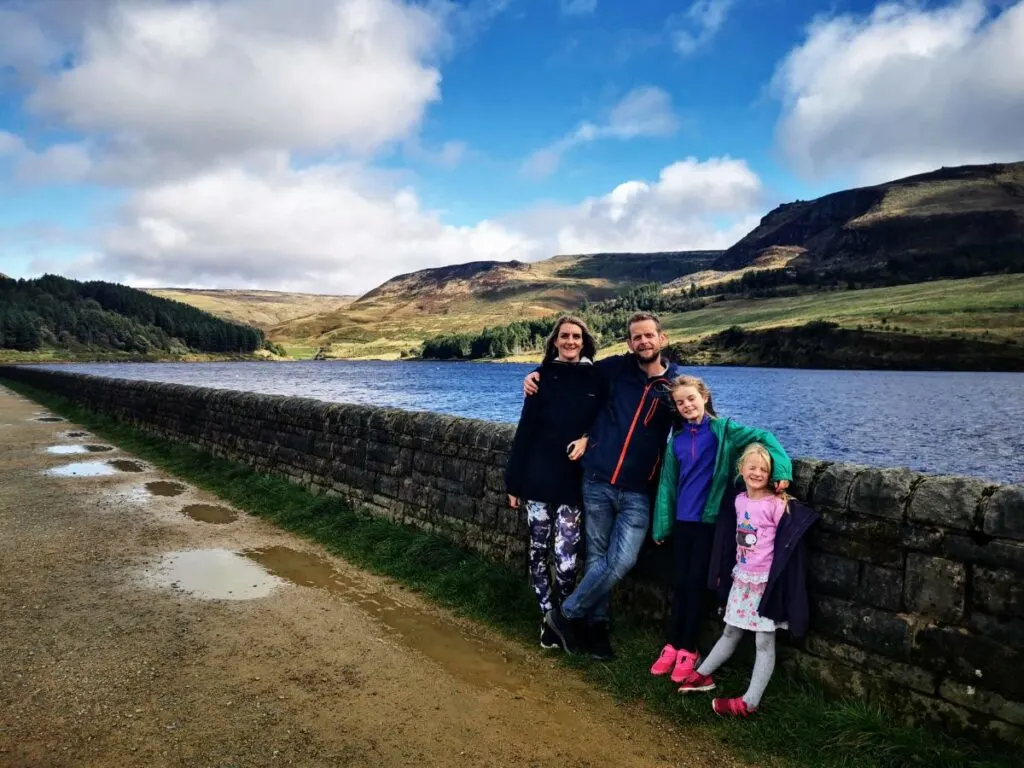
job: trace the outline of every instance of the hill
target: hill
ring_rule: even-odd
[[[144,290],[152,295],[188,304],[221,318],[265,330],[285,322],[342,308],[353,301],[354,296],[328,295],[240,289],[209,289],[156,288]]]
[[[332,356],[395,355],[413,348],[428,336],[463,329],[478,330],[486,326],[540,318],[579,307],[580,303],[607,299],[630,285],[653,281],[664,282],[704,269],[722,254],[718,251],[633,254],[614,253],[558,256],[534,263],[485,261],[428,269],[396,276],[336,311],[285,322],[268,329],[268,337],[301,354],[330,344]]]
[[[794,270],[839,271],[846,273],[873,273],[896,282],[911,282],[939,277],[964,277],[992,272],[1024,270],[1024,162],[947,168],[873,186],[837,192],[811,201],[799,201],[781,205],[763,217],[759,226],[719,256],[713,268],[725,272],[747,268],[768,256]]]
[[[0,280],[0,349],[33,354],[45,349],[62,351],[64,357],[73,355],[178,356],[195,352],[218,354],[249,354],[261,349],[264,343],[263,333],[251,327],[226,321],[188,305],[155,296],[126,286],[99,281],[81,282],[53,275],[45,275],[37,280]]]

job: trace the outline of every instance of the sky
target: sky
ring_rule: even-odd
[[[709,0],[218,0],[0,0],[0,271],[16,278],[52,273],[146,287],[254,288],[359,295],[398,273],[477,260],[537,260],[564,253],[713,249],[731,246],[776,205],[950,165],[1024,160],[1024,1]]]

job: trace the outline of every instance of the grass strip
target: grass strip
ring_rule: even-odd
[[[398,525],[350,507],[336,497],[319,496],[285,480],[261,474],[244,465],[148,433],[82,407],[65,398],[15,382],[0,380],[8,387],[66,417],[132,453],[246,511],[323,545],[327,550],[371,572],[388,576],[465,617],[475,619],[531,646],[537,642],[537,608],[525,575],[462,549],[441,536]],[[705,695],[681,697],[667,680],[650,676],[647,669],[664,640],[658,633],[627,621],[619,621],[614,636],[618,658],[612,663],[597,663],[581,657],[563,657],[564,663],[623,702],[639,701],[674,725],[703,732],[745,759],[761,765],[856,768],[920,766],[958,768],[1008,768],[1020,765],[1018,756],[926,728],[900,725],[878,702],[829,698],[817,684],[783,668],[776,670],[759,717],[741,721],[716,718]],[[719,689],[736,694],[745,690],[751,667],[740,661],[715,674]]]

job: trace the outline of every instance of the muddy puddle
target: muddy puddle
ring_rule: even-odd
[[[181,511],[190,518],[199,522],[214,524],[227,524],[235,521],[238,517],[237,512],[227,507],[217,505],[201,504],[194,504],[184,507]]]
[[[243,555],[267,569],[274,576],[296,585],[323,588],[358,606],[378,620],[405,645],[419,651],[444,667],[455,676],[473,685],[487,688],[500,687],[514,693],[521,692],[528,684],[528,671],[520,665],[527,659],[526,653],[514,650],[506,654],[500,654],[453,623],[405,604],[381,592],[374,591],[338,571],[323,557],[282,547],[245,550]]]
[[[186,487],[179,483],[167,481],[154,481],[146,484],[145,488],[148,493],[153,496],[164,497],[175,497],[180,495],[185,492]]]
[[[180,590],[198,598],[216,600],[246,600],[266,597],[285,582],[251,560],[231,550],[216,548],[212,549],[179,551],[167,554],[152,568],[142,573],[144,580],[153,585]]]
[[[63,477],[90,477],[107,476],[116,474],[117,470],[106,462],[100,462],[77,462],[56,467],[47,470],[43,473],[50,476]]]
[[[61,434],[60,437],[71,439],[85,438],[91,436],[89,432],[77,430],[73,430]]]
[[[47,423],[60,422],[66,421],[67,420],[61,417],[51,416],[41,416],[34,419],[35,421]]]
[[[85,446],[74,444],[70,444],[66,445],[57,445],[46,447],[46,453],[53,455],[70,455],[87,453]]]
[[[83,446],[87,452],[92,453],[98,453],[109,452],[114,450],[113,446],[98,444],[87,444]]]
[[[145,465],[137,461],[124,459],[117,459],[105,462],[116,470],[124,472],[144,472],[147,468]]]

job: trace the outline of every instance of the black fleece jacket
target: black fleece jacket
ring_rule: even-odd
[[[587,362],[576,364],[553,361],[540,366],[539,391],[525,400],[506,469],[506,485],[508,493],[524,500],[533,500],[555,505],[566,504],[577,507],[582,506],[580,462],[568,460],[567,448],[570,442],[586,434],[605,401],[607,387],[603,376],[597,367]]]

